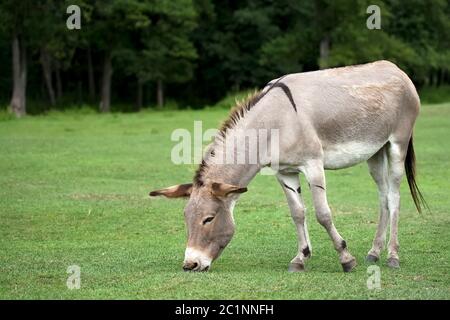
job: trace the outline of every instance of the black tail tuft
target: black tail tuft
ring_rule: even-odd
[[[421,211],[422,206],[430,210],[424,198],[417,185],[415,178],[416,174],[415,165],[415,155],[413,145],[413,137],[411,136],[409,143],[406,157],[405,162],[405,170],[408,183],[413,200],[419,213],[423,212]]]

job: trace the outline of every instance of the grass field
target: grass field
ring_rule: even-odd
[[[450,299],[450,196],[450,104],[424,105],[415,130],[415,147],[418,160],[419,184],[431,208],[431,213],[418,214],[414,209],[405,180],[402,186],[402,209],[399,229],[401,270],[392,270],[385,266],[386,252],[378,264],[381,269],[381,290],[368,290],[366,284],[368,276],[364,258],[371,245],[378,216],[377,192],[365,164],[344,170],[327,172],[328,194],[336,225],[359,264],[354,273],[344,274],[327,234],[314,218],[309,192],[304,186],[313,256],[307,263],[307,273],[287,273],[288,262],[296,255],[296,234],[284,196],[277,182],[271,176],[257,176],[234,210],[238,230],[230,245],[208,273],[184,273],[181,268],[185,245],[185,229],[182,211],[185,201],[148,197],[148,192],[153,189],[191,180],[195,165],[176,166],[170,162],[170,151],[175,143],[170,141],[170,134],[174,128],[193,129],[193,120],[204,120],[203,128],[214,128],[226,117],[228,110],[213,110],[100,115],[69,112],[11,120],[3,116],[0,128],[0,299],[117,299],[198,299],[202,298],[223,299]],[[66,285],[69,265],[78,265],[81,269],[81,289],[69,290]]]

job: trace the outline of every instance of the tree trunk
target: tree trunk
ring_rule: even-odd
[[[61,70],[61,65],[60,61],[56,60],[55,63],[55,67],[56,85],[56,96],[57,100],[60,100],[62,96],[62,89]]]
[[[82,105],[83,103],[83,85],[81,80],[78,80],[77,85],[77,101],[78,105]]]
[[[136,103],[137,109],[138,111],[142,109],[143,105],[143,83],[142,81],[138,79],[137,84],[137,98]]]
[[[23,39],[21,42],[22,43],[21,58],[21,74],[20,78],[22,83],[22,90],[21,94],[22,96],[21,98],[23,102],[23,111],[25,115],[26,113],[26,98],[27,78],[27,59],[26,50]]]
[[[429,86],[433,86],[434,84],[434,75],[433,70],[430,70],[429,73]]]
[[[87,50],[88,74],[88,83],[89,99],[91,102],[95,100],[96,91],[95,88],[95,80],[93,66],[92,59],[92,55],[90,47],[89,46]]]
[[[103,73],[101,89],[101,94],[100,111],[103,112],[109,112],[110,110],[111,83],[112,73],[113,73],[111,57],[111,53],[107,52],[105,56],[105,58],[103,68]]]
[[[26,51],[24,47],[23,43],[17,34],[14,34],[12,41],[12,54],[13,84],[13,91],[11,100],[10,105],[11,110],[18,118],[26,114],[26,77],[27,73],[26,58]]]
[[[51,106],[55,106],[55,95],[52,82],[52,76],[51,59],[50,55],[46,49],[41,47],[40,60],[42,66],[44,77]]]
[[[443,72],[442,68],[439,68],[437,72],[437,86],[440,87],[442,85],[443,81]]]
[[[320,69],[324,69],[328,67],[329,65],[328,58],[329,60],[330,43],[330,39],[328,35],[327,35],[321,40],[320,45],[320,59],[319,63]]]
[[[157,106],[160,108],[162,108],[164,104],[164,89],[162,80],[157,80]]]

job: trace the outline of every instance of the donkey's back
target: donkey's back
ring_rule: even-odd
[[[369,64],[287,75],[280,81],[289,89],[292,96],[292,102],[287,99],[280,99],[288,110],[292,112],[290,104],[294,103],[297,110],[297,118],[288,120],[293,127],[298,127],[299,137],[297,147],[304,151],[319,144],[324,154],[324,168],[336,169],[350,166],[369,159],[390,140],[400,140],[408,143],[412,128],[419,111],[420,102],[415,88],[408,76],[393,63],[386,61],[378,61]],[[279,97],[283,92],[271,90]]]

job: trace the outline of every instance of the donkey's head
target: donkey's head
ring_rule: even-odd
[[[168,198],[190,197],[184,211],[185,220],[188,232],[187,247],[185,252],[185,256],[183,268],[186,271],[207,271],[214,260],[218,258],[222,251],[230,241],[234,233],[235,228],[232,211],[237,198],[237,194],[246,192],[247,188],[240,187],[223,183],[212,183],[208,182],[200,186],[194,186],[191,184],[182,184],[151,192],[149,196],[158,196],[162,195]]]

